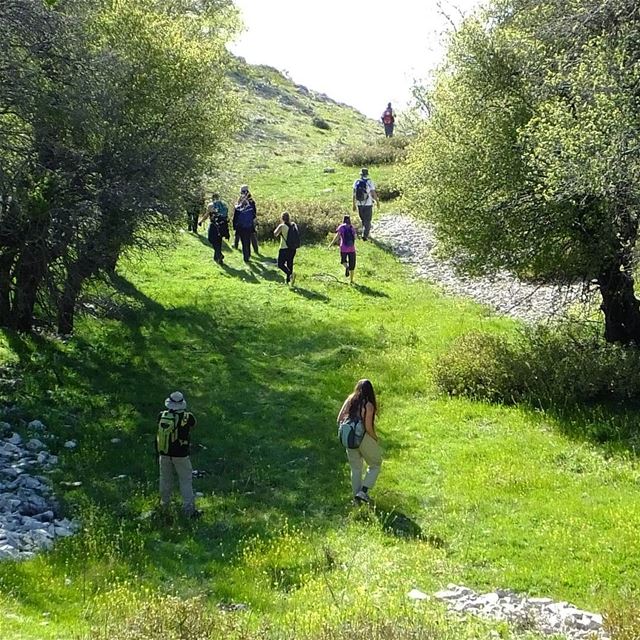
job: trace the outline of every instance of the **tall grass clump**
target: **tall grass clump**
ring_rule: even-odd
[[[328,234],[332,234],[341,222],[344,215],[352,214],[343,202],[312,202],[301,200],[266,200],[260,203],[259,215],[258,236],[261,240],[273,239],[272,230],[279,224],[281,213],[288,211],[292,219],[298,226],[303,244],[311,244],[324,241]]]
[[[635,401],[640,395],[640,353],[637,349],[607,343],[599,332],[591,326],[568,322],[525,328],[509,340],[493,335],[475,332],[463,336],[436,362],[435,379],[440,389],[452,395],[464,395],[479,399],[509,403],[524,402],[537,406],[558,408],[597,403]]]
[[[341,150],[337,153],[337,160],[343,164],[350,166],[372,166],[398,163],[404,161],[407,155],[408,138],[402,137],[395,138],[384,138],[371,143],[348,147]]]
[[[640,602],[636,599],[625,604],[614,607],[604,613],[604,625],[613,640],[637,640],[640,636]]]

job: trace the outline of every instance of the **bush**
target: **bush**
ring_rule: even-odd
[[[516,384],[508,364],[511,358],[511,351],[506,342],[496,335],[477,332],[471,332],[460,337],[454,344],[451,350],[438,359],[435,366],[434,376],[438,387],[451,395],[465,395],[473,398],[504,402],[512,400]]]
[[[640,398],[640,353],[637,349],[609,344],[593,327],[567,322],[558,324],[525,328],[510,342],[491,334],[473,333],[462,337],[436,362],[435,377],[439,388],[450,394],[462,394],[491,401],[512,402],[522,401],[537,406],[560,408],[606,401],[628,402]]]
[[[399,198],[402,194],[398,185],[392,184],[380,183],[376,183],[376,192],[380,201],[387,202]]]
[[[334,233],[336,228],[342,221],[343,215],[352,215],[344,203],[334,202],[316,202],[288,200],[265,200],[260,203],[258,222],[258,236],[261,241],[273,239],[273,231],[279,222],[282,213],[287,210],[299,228],[302,244],[305,245],[325,241],[328,235]]]
[[[337,153],[337,160],[343,164],[349,166],[360,166],[358,167],[377,165],[392,164],[404,161],[407,155],[406,146],[402,139],[390,138],[385,138],[370,144],[344,148]]]
[[[314,116],[312,120],[312,124],[316,127],[323,130],[330,130],[330,126],[328,122],[322,118],[317,116]]]

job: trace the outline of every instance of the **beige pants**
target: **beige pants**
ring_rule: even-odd
[[[365,434],[359,449],[346,449],[347,456],[351,469],[351,477],[352,487],[354,495],[365,486],[369,489],[373,487],[381,470],[382,460],[382,450],[377,441],[372,438],[369,434]],[[363,468],[363,460],[367,463],[368,467],[364,480],[362,480]]]
[[[189,457],[174,457],[159,455],[159,484],[161,503],[164,508],[169,506],[174,480],[173,472],[174,468],[178,478],[180,491],[183,502],[183,509],[185,513],[189,515],[193,513],[195,509],[194,497],[192,479],[192,465]]]

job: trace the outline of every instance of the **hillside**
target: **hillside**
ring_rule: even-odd
[[[237,142],[224,160],[221,178],[223,185],[222,191],[230,199],[235,198],[239,184],[248,183],[257,198],[283,199],[297,197],[329,201],[339,199],[350,200],[351,187],[359,168],[348,168],[337,162],[337,154],[343,149],[384,139],[381,126],[347,105],[340,104],[301,85],[297,85],[272,67],[247,65],[242,59],[236,59],[236,68],[229,74],[238,98],[243,107],[243,126],[237,137]],[[386,178],[389,174],[388,167],[382,167],[378,173]],[[324,172],[326,168],[335,169],[334,173]],[[214,180],[210,186],[218,186]]]
[[[54,639],[129,640],[218,638],[244,640],[415,639],[539,638],[528,618],[517,624],[447,616],[437,600],[410,601],[412,588],[430,595],[453,582],[478,590],[507,589],[603,611],[632,612],[640,584],[637,532],[640,525],[639,466],[633,453],[598,442],[598,425],[615,427],[620,416],[599,407],[573,416],[440,395],[434,381],[434,363],[462,335],[479,328],[499,338],[513,334],[515,322],[410,278],[407,269],[375,242],[359,243],[355,285],[348,286],[336,249],[306,243],[297,255],[297,288],[287,288],[275,266],[276,244],[266,242],[246,266],[240,253],[225,245],[225,268],[213,263],[205,238],[184,232],[165,238],[164,246],[121,262],[113,279],[87,287],[73,338],[0,332],[0,402],[3,422],[26,439],[32,419],[45,423],[47,446],[60,462],[45,474],[58,497],[60,514],[75,518],[81,530],[31,559],[0,561],[0,638],[28,640]],[[247,181],[258,201],[296,199],[311,206],[319,200],[348,206],[356,168],[337,163],[336,152],[380,135],[378,126],[351,109],[297,86],[272,69],[239,63],[233,77],[246,117],[220,182],[229,201]],[[182,389],[199,423],[193,437],[194,484],[203,518],[192,522],[180,516],[178,495],[169,518],[158,512],[158,470],[153,448],[156,416],[169,392]],[[337,441],[335,419],[345,397],[363,376],[373,380],[381,407],[377,427],[386,454],[371,509],[353,507],[346,456]],[[372,168],[374,178],[392,179],[396,166]],[[262,219],[266,236],[278,219]],[[314,126],[313,117],[323,118],[330,129]]]

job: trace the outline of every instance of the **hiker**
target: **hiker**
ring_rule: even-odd
[[[381,120],[384,126],[385,132],[385,136],[388,138],[393,136],[395,118],[391,103],[388,103],[387,107],[381,116]]]
[[[346,452],[351,469],[351,480],[354,499],[358,502],[370,503],[369,491],[373,488],[381,469],[382,461],[382,453],[375,427],[375,420],[377,412],[377,404],[374,389],[370,380],[362,379],[357,382],[353,391],[346,399],[338,415],[339,425],[347,419],[356,423],[360,422],[360,428],[364,427],[364,435],[358,447],[353,449],[347,448]],[[367,463],[368,468],[363,480],[363,460]]]
[[[343,223],[337,228],[335,235],[328,247],[331,248],[339,238],[340,246],[341,264],[345,265],[345,277],[350,277],[350,283],[353,284],[354,278],[354,273],[356,266],[356,256],[355,241],[357,233],[355,227],[352,226],[350,216],[346,215],[343,219]]]
[[[208,239],[214,250],[213,261],[221,265],[225,264],[222,250],[223,239],[230,239],[228,215],[228,207],[220,198],[219,194],[214,193],[205,213],[200,220],[198,224],[202,224],[205,219],[209,218]]]
[[[178,477],[180,491],[183,502],[183,512],[189,517],[197,517],[202,514],[195,509],[195,501],[192,483],[192,465],[190,459],[190,438],[191,430],[196,426],[196,420],[192,413],[186,411],[187,404],[183,394],[179,391],[175,391],[166,398],[165,403],[166,410],[160,412],[158,416],[158,426],[156,440],[156,450],[159,460],[159,485],[162,509],[167,509],[169,505],[174,481],[173,475],[174,469]]]
[[[369,177],[368,168],[362,168],[360,177],[354,183],[353,187],[352,208],[355,213],[356,207],[363,225],[363,230],[362,239],[366,241],[370,233],[374,201],[379,208],[379,202],[373,181]]]
[[[188,223],[188,231],[198,234],[198,229],[199,219],[203,202],[202,193],[194,192],[188,195],[186,199],[186,203]]]
[[[251,255],[251,245],[257,255],[259,251],[256,223],[257,213],[256,204],[251,194],[247,185],[243,185],[240,190],[240,195],[235,206],[233,221],[233,227],[236,232],[234,240],[234,248],[238,248],[239,241],[242,242],[242,248],[244,261],[248,263]],[[244,234],[246,242],[242,240]],[[246,227],[250,220],[250,226]],[[236,222],[241,219],[241,223]]]
[[[285,273],[287,284],[294,285],[296,276],[294,272],[294,260],[297,249],[300,245],[298,226],[291,220],[288,212],[283,212],[281,216],[281,222],[276,228],[273,233],[275,238],[280,238],[280,245],[278,257],[278,268]]]

